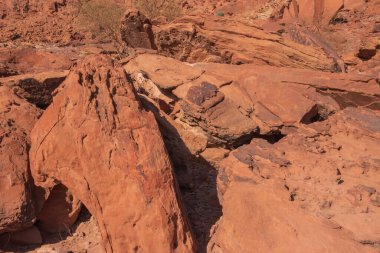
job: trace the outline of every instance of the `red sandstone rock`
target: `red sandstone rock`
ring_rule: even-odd
[[[53,71],[51,72],[44,72],[36,74],[28,74],[18,75],[0,79],[0,84],[8,87],[12,89],[16,94],[24,99],[40,108],[46,108],[52,101],[52,94],[55,89],[63,82],[67,75],[69,71]]]
[[[371,252],[379,247],[379,139],[378,128],[380,55],[378,49],[379,1],[342,0],[338,1],[302,0],[185,0],[182,5],[184,14],[193,14],[168,23],[166,18],[157,18],[153,24],[160,53],[192,64],[153,54],[123,59],[129,72],[142,107],[154,113],[178,180],[199,252],[289,252]],[[166,215],[159,216],[157,203],[151,209],[139,204],[128,209],[132,203],[139,203],[140,197],[169,200],[174,206],[165,208],[179,214],[168,169],[150,176],[136,161],[154,154],[159,164],[167,164],[168,159],[159,137],[142,141],[121,139],[145,135],[141,139],[157,135],[154,120],[146,116],[154,134],[125,133],[124,122],[137,125],[143,121],[119,120],[125,99],[111,91],[100,92],[79,86],[79,78],[72,74],[52,110],[41,122],[38,132],[47,133],[53,123],[58,122],[42,143],[37,163],[43,167],[38,183],[45,185],[46,196],[27,208],[39,210],[45,202],[38,225],[52,231],[65,230],[44,238],[46,245],[33,252],[101,252],[99,234],[95,218],[79,219],[65,239],[67,227],[74,222],[79,209],[77,200],[83,198],[97,219],[105,241],[116,242],[118,247],[128,240],[134,245],[145,245],[140,250],[169,252],[163,245],[175,244],[175,222],[164,225],[157,220],[174,220]],[[51,92],[62,82],[70,65],[87,54],[112,53],[114,46],[96,44],[90,33],[77,30],[73,1],[0,0],[0,78],[0,89],[12,88],[3,96],[13,98],[13,93],[44,109],[52,100]],[[124,39],[132,46],[152,48],[150,23],[134,13],[123,22]],[[15,252],[27,250],[28,245],[3,249],[11,233],[5,233],[6,241],[0,243],[0,250]],[[126,163],[128,179],[133,177],[144,193],[137,193],[123,175]],[[93,87],[107,87],[102,83],[121,75],[111,71],[110,78],[95,79]],[[4,127],[10,131],[31,118],[18,116],[15,125]],[[127,154],[115,162],[115,154],[125,146]],[[11,135],[23,144],[24,132],[16,131]],[[7,145],[2,148],[14,159],[15,153]],[[73,193],[56,190],[67,186],[77,191]],[[142,114],[133,105],[130,113]],[[330,72],[346,71],[352,74],[330,74]],[[134,229],[131,220],[136,220],[142,216]],[[211,64],[207,62],[241,64],[245,65]],[[68,47],[88,42],[93,45]],[[170,197],[156,197],[156,191]],[[163,166],[151,165],[154,172]],[[94,67],[94,75],[104,71]],[[137,151],[136,143],[146,151]],[[18,107],[18,97],[11,110]],[[181,229],[184,222],[178,214]],[[143,175],[152,180],[139,180]],[[17,197],[0,204],[14,202]],[[124,219],[126,226],[116,222]],[[98,178],[110,181],[98,183]],[[190,238],[187,231],[182,238]],[[149,246],[158,243],[161,248]],[[147,230],[142,223],[151,225]],[[49,159],[59,160],[58,165]],[[160,228],[158,233],[150,228]],[[121,159],[127,155],[133,159]]]
[[[128,83],[124,70],[117,64],[105,57],[93,57],[84,61],[73,69],[61,87],[52,104],[46,111],[35,127],[32,133],[31,170],[37,184],[49,190],[59,182],[65,185],[89,210],[97,219],[103,239],[103,244],[107,252],[127,252],[131,251],[146,252],[195,252],[195,246],[182,209],[178,190],[169,160],[153,115],[142,110],[132,85]]]
[[[303,127],[274,144],[258,139],[230,153],[229,157],[222,161],[218,177],[218,189],[223,208],[223,216],[215,227],[209,247],[209,252],[233,252],[237,249],[241,252],[250,252],[253,246],[257,252],[305,252],[373,252],[377,250],[364,245],[374,243],[378,240],[375,231],[379,228],[378,215],[379,210],[371,202],[375,197],[379,185],[376,181],[379,165],[377,161],[379,145],[379,114],[370,110],[347,108],[323,122],[314,123]],[[371,182],[367,181],[368,176],[376,180]]]
[[[65,232],[70,231],[70,227],[74,224],[77,219],[81,209],[81,202],[64,186],[60,184],[53,187],[53,189],[49,192],[47,200],[41,203],[37,202],[37,205],[41,205],[42,207],[37,216],[38,222],[39,227],[44,230],[50,232]]]
[[[248,64],[239,66],[205,63],[189,64],[176,62],[169,58],[147,54],[137,56],[124,66],[138,84],[140,75],[156,89],[162,91],[159,95],[160,101],[168,101],[172,107],[171,111],[157,113],[166,144],[176,166],[192,226],[202,249],[208,244],[208,252],[250,252],[253,247],[259,252],[302,252],[306,250],[313,252],[374,252],[371,248],[361,244],[376,245],[377,211],[363,215],[359,213],[367,204],[372,211],[378,205],[377,184],[369,184],[365,176],[350,174],[352,178],[359,177],[346,185],[346,177],[336,176],[339,166],[366,167],[361,161],[365,160],[366,152],[373,157],[368,166],[373,173],[378,170],[374,151],[378,149],[376,127],[378,119],[377,113],[370,110],[380,110],[378,96],[380,92],[375,75],[335,74],[307,70],[271,67]],[[214,193],[213,169],[206,166],[204,160],[218,170],[218,192]],[[207,143],[197,146],[197,141],[185,138],[183,132],[206,139]],[[201,74],[191,81],[185,73],[192,73],[191,68],[200,70]],[[154,93],[142,92],[152,100],[148,108],[153,111],[156,97]],[[358,200],[363,196],[360,204],[349,204],[346,198],[351,198],[351,191]],[[211,225],[218,221],[212,230],[201,215],[211,217]],[[337,207],[329,207],[330,195]],[[167,87],[171,80],[175,80],[175,85]],[[366,107],[367,109],[354,109],[350,107]],[[354,123],[361,118],[364,124]],[[368,145],[368,151],[359,148]],[[250,129],[249,135],[243,128]],[[341,138],[349,138],[347,143]],[[360,189],[359,185],[369,186]],[[350,151],[355,145],[358,149]],[[252,140],[250,145],[243,144]],[[219,201],[214,198],[217,193]],[[198,153],[202,159],[196,158]],[[207,177],[201,171],[206,171]]]
[[[142,14],[138,10],[130,9],[125,14],[121,23],[120,32],[121,30],[121,39],[125,42],[126,46],[136,48],[140,48],[155,49],[153,33],[152,29],[152,25],[149,19]]]
[[[208,20],[199,19],[198,17],[186,17],[154,29],[155,35],[155,43],[159,53],[184,61],[192,62],[210,62],[239,64],[252,63],[263,65],[284,66],[300,68],[307,68],[323,70],[334,70],[334,61],[326,56],[324,52],[320,48],[301,45],[287,39],[278,34],[266,32],[254,25],[250,25],[234,20],[217,20],[215,17]]]
[[[22,230],[32,225],[36,218],[34,201],[33,200],[33,185],[29,170],[29,161],[28,154],[30,142],[29,134],[31,130],[41,113],[41,111],[33,105],[27,102],[16,95],[7,87],[0,86],[0,196],[0,233]]]
[[[33,226],[25,230],[13,233],[10,234],[10,242],[19,244],[28,245],[41,245],[42,243],[42,238],[40,232],[36,226]]]
[[[351,10],[360,9],[364,8],[366,5],[366,1],[364,0],[345,0],[344,3],[344,8],[347,9]]]
[[[321,118],[325,118],[342,108],[349,106],[363,106],[379,110],[379,99],[376,94],[380,93],[375,76],[334,74],[304,70],[299,70],[252,65],[248,64],[239,66],[201,63],[190,66],[164,57],[147,54],[143,54],[129,62],[125,67],[134,77],[143,72],[157,90],[166,90],[166,93],[160,93],[161,101],[169,101],[172,107],[177,108],[173,103],[178,100],[179,111],[173,111],[173,116],[189,127],[194,129],[208,139],[209,145],[218,144],[237,146],[256,135],[264,135],[303,123],[310,123]],[[193,76],[193,80],[189,81],[189,76]],[[154,95],[147,93],[154,100]],[[161,67],[156,63],[161,61]],[[198,69],[199,76],[195,74]],[[170,85],[171,81],[176,85]],[[164,98],[167,93],[167,99]]]
[[[285,15],[285,19],[289,18],[289,17],[293,18],[297,18],[304,22],[311,24],[313,23],[318,25],[323,23],[323,25],[328,24],[331,20],[336,14],[344,5],[343,0],[333,0],[329,1],[321,0],[295,0],[290,3]]]
[[[55,48],[48,50],[41,49],[37,49],[30,47],[21,47],[17,48],[0,48],[0,61],[7,65],[11,69],[15,71],[20,74],[31,73],[47,72],[52,71],[60,71],[67,70],[71,67],[72,62],[70,58],[70,51],[60,50]]]

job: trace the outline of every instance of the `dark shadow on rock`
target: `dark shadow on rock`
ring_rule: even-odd
[[[67,231],[62,232],[52,233],[41,230],[42,237],[44,242],[44,244],[54,244],[67,239],[68,237],[73,235],[80,224],[84,222],[88,222],[90,220],[91,216],[91,215],[87,208],[86,208],[83,204],[79,215],[77,220],[74,225],[70,227]],[[38,220],[36,224],[38,227]]]
[[[17,253],[28,252],[36,249],[40,247],[40,245],[23,245],[16,243],[12,242],[11,237],[12,237],[12,233],[10,231],[9,233],[5,233],[1,235],[0,236],[0,252],[13,252]]]
[[[198,253],[207,253],[207,245],[210,239],[210,231],[213,225],[219,220],[222,215],[222,207],[219,202],[217,190],[217,170],[204,159],[193,155],[186,146],[176,128],[165,118],[161,116],[159,110],[149,101],[143,97],[140,97],[144,108],[154,113],[155,117],[157,121],[166,147],[172,162],[182,196],[181,197],[185,205],[185,207],[190,224],[198,244]]]

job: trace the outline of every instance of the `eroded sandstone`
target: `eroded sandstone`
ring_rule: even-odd
[[[18,97],[12,90],[4,86],[0,86],[0,122],[1,126],[0,135],[0,164],[0,192],[1,196],[0,207],[0,233],[18,231],[30,227],[36,219],[36,209],[33,195],[34,189],[29,167],[29,163],[30,133],[35,123],[42,113],[40,109]]]
[[[49,191],[59,183],[64,184],[77,198],[81,200],[98,222],[102,236],[104,246],[107,252],[195,252],[195,246],[181,206],[181,201],[171,165],[153,115],[142,109],[132,86],[127,80],[126,73],[118,64],[106,57],[89,57],[72,70],[58,92],[53,101],[32,131],[31,170],[37,184]]]

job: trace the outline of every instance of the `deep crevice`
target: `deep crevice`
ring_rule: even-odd
[[[183,211],[188,219],[189,223],[198,245],[198,253],[207,253],[207,245],[211,237],[210,232],[213,225],[219,220],[222,215],[222,207],[218,198],[217,185],[216,181],[218,172],[210,163],[203,158],[192,154],[177,131],[165,118],[160,116],[160,113],[154,104],[140,96],[142,102],[145,108],[154,114],[159,125],[160,130],[174,168],[180,192],[178,198],[182,198],[184,203]]]
[[[300,122],[304,124],[312,124],[312,123],[325,121],[332,113],[323,106],[318,104],[315,105],[315,106],[311,108],[309,112],[304,115]]]

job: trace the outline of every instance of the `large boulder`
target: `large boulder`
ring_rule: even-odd
[[[102,236],[104,246],[107,252],[195,252],[195,246],[182,207],[171,165],[155,120],[152,114],[142,109],[132,86],[128,81],[125,71],[116,63],[104,56],[87,58],[72,70],[58,92],[53,101],[32,131],[32,145],[30,153],[31,169],[36,184],[49,191],[56,185],[60,183],[66,186],[77,198],[81,200],[98,222]]]
[[[4,86],[0,86],[0,196],[0,233],[16,231],[24,229],[32,225],[36,218],[36,212],[33,197],[33,184],[29,169],[29,159],[28,154],[30,143],[29,137],[31,130],[38,118],[41,114],[41,110],[17,96],[12,90]]]

